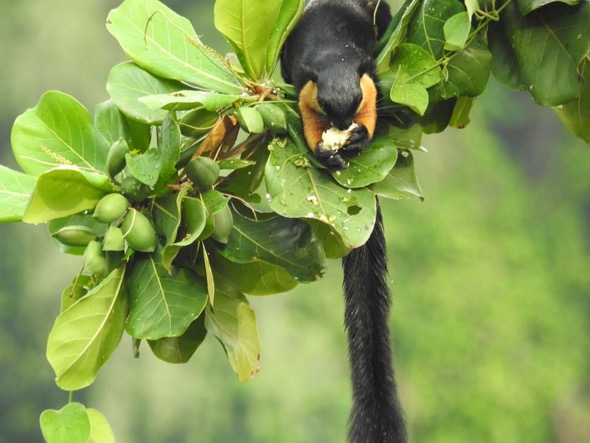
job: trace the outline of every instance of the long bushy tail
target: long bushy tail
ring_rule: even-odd
[[[345,323],[348,335],[350,363],[353,393],[353,407],[350,420],[349,439],[350,443],[403,443],[407,440],[402,411],[397,396],[397,390],[393,372],[388,318],[391,301],[390,293],[387,284],[387,259],[381,212],[377,201],[377,218],[374,229],[367,243],[361,247],[355,249],[343,259],[345,304]]]

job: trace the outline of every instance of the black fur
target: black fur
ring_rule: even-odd
[[[387,284],[387,260],[380,207],[377,201],[377,218],[373,232],[365,245],[354,250],[343,259],[345,303],[345,324],[348,335],[353,397],[353,408],[350,419],[349,438],[350,443],[406,443],[405,426],[394,380],[388,320],[390,305],[390,294]],[[376,17],[377,33],[373,22],[376,0],[312,0],[306,8],[302,18],[287,40],[281,55],[282,78],[294,85],[299,93],[309,80],[317,84],[318,102],[335,126],[344,129],[348,127],[362,98],[359,83],[360,76],[367,73],[377,82],[373,57],[377,36],[386,29],[391,17],[388,5],[382,0]],[[349,147],[352,152],[369,140],[365,129],[360,128]],[[333,167],[346,167],[344,161],[332,165],[325,163]]]
[[[406,443],[405,425],[400,404],[397,398],[397,390],[393,372],[388,319],[391,298],[387,283],[387,259],[381,212],[377,201],[377,217],[373,232],[365,245],[352,251],[343,261],[345,301],[345,324],[348,332],[350,361],[352,377],[354,401],[349,432],[349,440],[354,443]]]

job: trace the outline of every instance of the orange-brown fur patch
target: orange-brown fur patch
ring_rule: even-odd
[[[367,129],[369,134],[369,138],[372,139],[374,134],[377,118],[377,91],[375,83],[369,75],[365,74],[361,77],[360,83],[362,92],[362,100],[354,119],[354,123],[363,124]]]

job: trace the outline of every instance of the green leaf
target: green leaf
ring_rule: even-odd
[[[470,20],[472,19],[473,15],[477,12],[481,11],[479,3],[479,0],[465,0],[465,7],[466,7],[469,19]]]
[[[60,218],[94,208],[98,202],[103,196],[116,190],[106,175],[72,167],[62,166],[43,173],[38,177],[32,197],[23,217],[23,221],[27,223],[42,223],[53,219]]]
[[[123,282],[124,268],[120,268],[111,273],[85,296],[76,302],[58,316],[48,338],[47,353],[47,358],[57,376],[56,382],[59,387],[65,390],[79,390],[91,384],[94,380],[98,371],[118,346],[124,329],[124,324],[127,313],[127,297],[125,293]]]
[[[208,111],[215,112],[230,106],[239,101],[244,100],[244,96],[231,94],[224,94],[208,91],[182,90],[168,94],[160,94],[141,97],[140,101],[144,103],[151,109],[186,110],[193,109],[201,106]]]
[[[51,91],[44,94],[35,108],[28,110],[17,118],[12,129],[11,140],[13,150],[16,160],[25,172],[32,175],[38,175],[56,166],[75,165],[93,170],[106,171],[106,158],[110,145],[101,133],[94,127],[92,119],[89,113],[79,102],[69,95],[55,91]]]
[[[581,95],[570,102],[553,108],[553,109],[571,133],[577,137],[583,140],[590,145],[590,60],[586,60],[582,72],[582,77],[584,80],[584,86]]]
[[[334,179],[343,186],[347,188],[361,188],[380,181],[384,178],[395,164],[397,157],[397,148],[387,136],[375,138],[368,147],[356,156],[350,158],[349,167],[341,171],[336,171],[333,175]]]
[[[129,153],[125,155],[127,168],[133,177],[153,189],[158,180],[162,161],[159,148],[153,147],[144,152],[145,153],[133,154]]]
[[[100,412],[95,409],[91,408],[87,408],[86,412],[90,421],[90,425],[91,429],[90,436],[88,443],[115,443],[115,439],[114,434],[106,418]]]
[[[234,225],[227,244],[223,247],[218,249],[222,256],[235,263],[251,263],[261,261],[283,268],[297,281],[308,282],[318,280],[324,271],[323,255],[319,246],[313,237],[310,227],[301,220],[276,217],[258,221],[249,219],[238,213],[234,213]]]
[[[416,177],[413,158],[411,151],[405,150],[401,150],[396,165],[382,182],[373,185],[373,191],[380,196],[397,200],[417,197],[423,200],[422,191]]]
[[[391,62],[391,72],[383,76],[393,80],[390,93],[390,97],[393,102],[406,105],[420,115],[424,115],[429,101],[426,89],[439,83],[443,78],[441,69],[436,60],[426,51],[416,45],[410,44],[402,44],[397,48],[394,56]]]
[[[286,292],[294,288],[298,283],[290,274],[280,267],[261,261],[237,264],[225,259],[220,253],[214,253],[211,257],[212,265],[215,271],[215,274],[228,281],[240,291],[246,294],[261,296],[270,295]]]
[[[148,340],[148,343],[154,355],[165,362],[177,364],[180,363],[187,363],[206,337],[207,333],[204,323],[205,315],[200,315],[196,320],[191,323],[186,331],[180,337],[164,337],[157,340]]]
[[[447,76],[446,80],[436,87],[437,91],[443,99],[462,96],[475,97],[483,93],[487,84],[491,70],[492,59],[492,55],[482,38],[478,36],[469,43],[466,48],[454,54],[447,66]]]
[[[94,123],[95,126],[105,138],[111,147],[116,142],[121,139],[125,140],[129,144],[133,143],[130,132],[129,124],[126,117],[119,109],[113,100],[109,100],[96,106],[95,110]]]
[[[58,411],[50,409],[43,411],[40,417],[40,424],[42,433],[46,443],[88,443],[91,433],[91,423],[86,408],[82,404],[73,402],[68,404]]]
[[[162,266],[160,257],[149,255],[137,256],[127,277],[127,285],[130,297],[130,312],[125,325],[127,332],[134,338],[154,340],[164,337],[178,337],[184,333],[193,320],[197,318],[207,303],[207,288],[203,281],[193,273],[185,269],[180,269],[171,275]]]
[[[280,49],[288,33],[295,24],[303,9],[303,0],[216,0],[215,5],[215,16],[214,20],[217,30],[224,35],[234,50],[242,67],[249,78],[256,81],[269,77],[277,61]]]
[[[208,332],[213,334],[221,343],[226,353],[228,359],[240,382],[251,380],[258,372],[260,367],[260,346],[255,315],[244,295],[225,284],[221,288],[219,284],[216,289],[215,306],[206,308],[205,325]]]
[[[465,12],[465,7],[462,1],[456,0],[422,0],[410,23],[406,41],[421,47],[436,60],[443,58],[445,41],[444,27],[445,23],[452,17],[460,13]]]
[[[418,5],[420,4],[420,0],[406,0],[392,19],[392,21],[389,26],[393,28],[391,33],[386,33],[387,40],[379,42],[380,49],[377,58],[376,56],[377,71],[379,74],[387,71],[389,67],[391,57],[395,50],[403,40],[407,33],[408,26]]]
[[[198,199],[190,197],[186,197],[182,199],[181,207],[182,215],[181,223],[182,229],[181,228],[182,237],[170,244],[166,245],[162,252],[162,264],[166,270],[170,271],[173,261],[178,254],[181,248],[191,245],[197,240],[205,228],[207,217],[206,209],[202,201]]]
[[[526,89],[521,76],[519,64],[514,51],[509,40],[505,33],[502,23],[493,22],[488,27],[488,37],[487,37],[489,48],[492,54],[492,72],[495,78],[502,84],[507,87],[517,91]]]
[[[554,3],[564,3],[568,5],[574,5],[579,4],[581,0],[516,0],[516,4],[517,4],[520,11],[523,15],[526,15],[533,11],[538,9],[546,5]]]
[[[178,230],[180,226],[182,201],[192,187],[189,186],[183,186],[178,193],[156,199],[153,204],[153,217],[157,232],[164,240],[164,247],[170,245],[176,241]]]
[[[464,48],[468,38],[471,27],[471,21],[467,12],[461,12],[451,17],[444,23],[443,30],[445,38],[445,43],[444,48],[448,50],[458,50]]]
[[[117,40],[127,55],[138,65],[157,76],[194,84],[205,89],[228,93],[241,93],[243,88],[241,84],[222,57],[200,41],[189,20],[177,14],[157,0],[125,0],[119,7],[111,11],[107,19],[107,29]]]
[[[21,221],[27,207],[36,182],[36,178],[8,168],[0,165],[0,223],[13,222]]]
[[[335,182],[329,172],[311,166],[307,157],[307,148],[304,153],[291,142],[284,143],[275,141],[269,147],[271,154],[267,163],[265,177],[270,207],[278,214],[287,217],[315,219],[327,224],[342,238],[343,244],[347,247],[357,247],[365,243],[371,233],[375,220],[376,209],[374,194],[368,189],[346,189]]]
[[[544,106],[554,106],[567,103],[580,95],[583,84],[579,74],[582,60],[590,55],[590,2],[584,2],[575,7],[557,3],[550,8],[542,8],[526,16],[522,16],[514,4],[509,4],[501,16],[507,39],[511,44],[518,61],[522,82],[536,102]]]
[[[107,82],[107,89],[112,99],[124,114],[134,119],[147,124],[161,124],[168,114],[167,110],[157,109],[152,109],[139,99],[148,96],[172,93],[184,89],[184,87],[181,83],[174,81],[160,78],[148,72],[131,62],[124,62],[113,67],[110,72]]]
[[[63,291],[61,297],[61,307],[60,312],[63,312],[71,306],[77,301],[87,294],[90,281],[91,277],[79,274],[71,282]]]
[[[180,158],[181,144],[181,134],[179,126],[173,117],[172,112],[163,122],[158,134],[158,150],[160,154],[160,159],[161,163],[158,180],[155,187],[157,191],[167,191],[168,184],[174,181],[178,178],[178,173],[175,166]]]

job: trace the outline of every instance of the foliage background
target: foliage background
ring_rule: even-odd
[[[478,100],[470,127],[427,138],[424,142],[430,153],[416,155],[417,169],[427,201],[383,202],[395,301],[391,324],[396,343],[396,369],[413,442],[573,442],[590,441],[590,149],[567,134],[550,110],[537,108],[528,96],[510,93],[492,81],[483,97]],[[94,386],[75,396],[105,413],[120,442],[343,442],[350,401],[346,355],[339,263],[333,262],[325,279],[285,295],[251,300],[258,316],[263,351],[262,370],[254,381],[239,386],[219,346],[209,339],[186,366],[172,366],[156,360],[145,347],[139,360],[133,360],[129,338],[103,370]],[[104,87],[109,69],[124,57],[115,40],[103,29],[106,15],[119,1],[109,0],[0,1],[0,163],[15,167],[10,147],[10,128],[15,117],[34,104],[45,90],[58,89],[76,96],[89,110],[108,97]],[[53,385],[53,374],[45,358],[45,340],[59,309],[59,294],[79,265],[77,259],[60,255],[48,238],[45,226],[0,225],[0,443],[42,441],[37,422],[41,409],[62,407],[68,396]],[[223,51],[228,48],[212,28],[213,0],[189,2],[167,0],[163,2],[190,19],[205,42]]]

